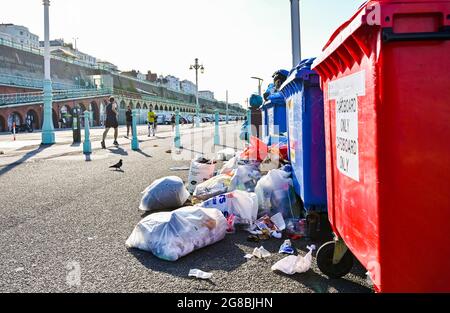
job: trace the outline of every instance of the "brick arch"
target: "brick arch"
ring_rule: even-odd
[[[92,100],[90,104],[90,111],[94,112],[93,113],[93,121],[94,121],[93,125],[95,126],[99,126],[100,124],[100,113],[99,106],[95,100]]]
[[[15,121],[16,123],[16,125],[21,125],[24,121],[24,119],[21,113],[17,111],[13,111],[8,115],[8,119],[7,121],[9,130],[10,129],[12,129],[12,126]]]
[[[0,115],[0,132],[5,132],[7,128],[6,119],[5,120],[4,116]]]
[[[147,103],[144,103],[143,108],[145,110],[149,109],[148,108],[148,107]]]
[[[136,105],[136,109],[141,109],[141,104],[138,102]]]
[[[120,104],[119,108],[122,109],[126,109],[126,103],[123,99],[120,103]]]
[[[155,111],[159,111],[159,108],[157,104],[156,103],[155,110]]]
[[[55,129],[58,128],[59,128],[58,117],[58,115],[55,109],[53,107],[52,109],[52,116],[53,124]]]
[[[131,107],[131,109],[135,109],[135,106],[132,100],[130,100],[129,104]]]
[[[27,111],[26,118],[31,117],[31,122],[32,128],[36,128],[35,129],[40,127],[40,124],[39,115],[36,111],[36,110],[32,108]]]

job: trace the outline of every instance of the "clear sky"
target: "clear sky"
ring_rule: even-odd
[[[77,44],[79,50],[115,64],[123,71],[135,69],[145,73],[150,70],[159,74],[172,75],[195,82],[195,73],[188,68],[197,56],[205,66],[206,72],[200,77],[199,90],[213,90],[217,99],[224,100],[227,88],[230,95],[230,101],[245,104],[245,99],[257,90],[257,82],[249,77],[258,76],[265,79],[264,88],[270,83],[272,73],[281,68],[292,69],[290,11],[290,0],[126,0],[51,0],[50,15],[50,31],[52,39],[62,38],[71,43],[74,37],[78,37]],[[302,58],[317,56],[336,28],[350,17],[365,0],[301,0]],[[42,0],[21,0],[3,1],[0,10],[0,23],[11,23],[26,26],[43,40],[43,11]]]

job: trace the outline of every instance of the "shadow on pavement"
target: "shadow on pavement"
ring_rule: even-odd
[[[28,160],[43,151],[52,146],[53,145],[44,145],[46,146],[40,145],[37,149],[30,151],[27,153],[20,159],[0,169],[0,176],[1,176],[7,173]]]
[[[246,254],[233,242],[233,238],[227,235],[224,240],[191,253],[184,257],[174,262],[165,261],[155,257],[152,253],[133,249],[128,250],[140,263],[148,269],[158,272],[162,272],[185,279],[191,279],[188,275],[190,269],[200,269],[203,271],[208,272],[218,270],[228,272],[230,272],[240,267],[246,260],[243,256]],[[224,258],[224,249],[228,257]]]
[[[115,148],[108,148],[108,149],[111,153],[124,156],[128,156],[128,152],[123,149],[124,148],[116,147],[118,148],[113,149]]]
[[[152,158],[154,157],[146,153],[139,149],[140,150],[135,151],[138,153],[148,158]]]

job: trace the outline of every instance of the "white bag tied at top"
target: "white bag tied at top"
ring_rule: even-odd
[[[151,214],[139,222],[126,242],[127,248],[135,248],[153,253],[156,257],[169,261],[175,261],[193,251],[208,246],[221,240],[226,236],[227,223],[226,219],[220,211],[216,209],[208,209],[197,207],[185,207],[172,212],[163,212]]]
[[[139,209],[146,212],[180,208],[188,199],[190,194],[186,189],[183,181],[181,178],[174,176],[169,176],[156,180],[142,192],[143,196],[140,203]]]

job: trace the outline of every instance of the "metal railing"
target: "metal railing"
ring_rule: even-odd
[[[0,74],[0,84],[25,88],[43,89],[43,79],[38,79],[26,77],[17,76],[6,74]],[[84,89],[80,86],[58,82],[52,82],[52,86],[54,90],[63,90]]]
[[[53,92],[53,100],[58,101],[68,99],[77,99],[93,97],[109,95],[111,94],[111,89],[77,89],[75,90],[62,90]],[[0,95],[0,106],[9,105],[26,104],[39,103],[43,103],[44,99],[44,92],[33,92],[29,93],[4,94]]]

